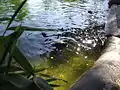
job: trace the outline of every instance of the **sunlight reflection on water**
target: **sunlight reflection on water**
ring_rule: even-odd
[[[90,24],[88,23],[95,21],[99,23],[104,23],[106,20],[107,5],[107,1],[93,0],[88,0],[83,2],[81,1],[70,2],[66,2],[55,0],[39,0],[33,1],[35,0],[29,0],[27,4],[27,6],[29,10],[29,16],[27,17],[30,17],[28,25],[36,25],[36,26],[44,28],[44,27],[49,28],[65,28],[63,29],[72,28],[81,28],[86,26]],[[88,13],[88,11],[92,11],[93,12],[92,15]]]

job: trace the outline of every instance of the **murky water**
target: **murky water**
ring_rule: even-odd
[[[107,7],[108,0],[28,0],[26,4],[22,9],[16,19],[12,24],[9,29],[11,30],[18,26],[22,23],[22,27],[25,29],[25,33],[20,37],[18,45],[21,50],[31,61],[35,63],[39,61],[43,62],[44,63],[46,62],[45,67],[49,67],[50,68],[43,73],[45,73],[50,74],[56,77],[62,78],[66,80],[70,83],[65,86],[64,87],[55,89],[56,90],[67,90],[68,88],[75,80],[78,77],[86,70],[90,67],[92,66],[93,62],[94,59],[98,58],[100,52],[102,47],[101,46],[103,45],[105,36],[104,35],[104,27],[108,10],[108,5]],[[0,32],[2,33],[10,19],[15,10],[22,0],[0,0]],[[47,58],[47,63],[46,60]]]

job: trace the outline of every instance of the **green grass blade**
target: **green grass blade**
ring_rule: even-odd
[[[64,82],[67,83],[69,83],[67,81],[62,79],[56,78],[49,78],[51,79],[47,79],[46,81],[51,82],[59,80]]]
[[[40,76],[47,78],[54,78],[51,76],[46,74],[40,73],[39,72]]]
[[[38,73],[46,70],[46,68],[35,68],[38,66],[33,67],[34,69],[34,73]]]
[[[22,26],[20,27],[26,31],[59,31],[59,29],[52,29],[42,28],[30,27],[24,26]],[[8,27],[7,30],[11,30],[15,31],[15,29],[19,26],[14,26],[16,27]]]
[[[26,72],[30,73],[34,73],[34,71],[31,65],[27,59],[26,58],[16,46],[13,53],[13,56],[17,63],[19,63],[21,67],[25,70],[26,70]]]
[[[0,41],[0,51],[1,49],[0,53],[1,57],[0,55],[0,65],[4,62],[6,58],[9,51],[9,47],[10,43],[11,43],[10,38],[4,37],[5,38],[1,38]]]
[[[22,88],[27,87],[31,85],[32,81],[25,78],[19,75],[15,74],[10,74],[12,75],[8,75],[8,81],[10,82],[17,87]]]
[[[8,52],[9,52],[11,56],[13,49],[14,51],[14,46],[15,46],[18,38],[20,37],[24,30],[21,29],[21,26],[19,26],[17,30],[15,30],[17,31],[7,36],[1,37],[0,40],[0,50],[3,52],[0,52],[1,56],[0,57],[0,64],[2,64],[5,60],[8,54]]]
[[[32,83],[32,81],[25,78],[24,77],[17,74],[11,74],[7,75],[1,74],[0,77],[1,75],[0,79],[2,77],[3,82],[9,82],[10,83],[14,86],[22,90],[25,90],[23,89],[31,85]]]
[[[53,90],[49,84],[48,83],[48,82],[41,78],[37,77],[35,78],[34,78],[33,82],[34,80],[34,82],[37,86],[38,88],[39,86],[40,90]]]
[[[15,65],[11,65],[9,69],[9,72],[12,72],[10,73],[14,72],[23,71],[23,69],[19,66]],[[0,73],[4,73],[6,70],[7,68],[8,70],[7,65],[1,65],[0,68]]]
[[[52,87],[61,87],[63,85],[51,84],[49,85]]]

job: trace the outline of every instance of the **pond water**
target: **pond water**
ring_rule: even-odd
[[[93,65],[95,59],[96,60],[97,59],[102,49],[102,44],[103,46],[105,38],[104,31],[104,27],[106,22],[106,18],[108,10],[108,0],[28,0],[27,2],[18,15],[15,20],[9,28],[9,30],[13,30],[14,29],[21,24],[25,31],[18,41],[18,46],[20,49],[24,54],[32,63],[33,64],[38,65],[38,67],[44,67],[49,68],[42,73],[53,75],[52,76],[64,79],[68,81],[68,83],[64,85],[64,83],[60,81],[57,81],[58,84],[63,84],[63,86],[58,88],[55,88],[55,90],[67,90],[72,83],[84,72]],[[22,1],[23,0],[0,0],[0,29],[1,35],[14,12]]]

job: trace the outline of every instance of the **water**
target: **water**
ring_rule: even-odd
[[[54,28],[52,29],[61,28],[67,29],[70,28],[81,28],[85,27],[91,23],[91,22],[95,22],[102,23],[105,21],[105,16],[107,7],[106,4],[107,2],[99,0],[80,0],[74,2],[70,2],[62,0],[39,0],[33,1],[35,0],[30,0],[26,3],[28,4],[27,6],[29,14],[29,16],[28,14],[29,19],[26,19],[24,23],[26,26],[30,26],[30,25],[41,28]],[[92,11],[93,14],[91,16],[88,12],[88,11]],[[105,5],[106,7],[104,7]],[[26,22],[27,20],[27,24]]]
[[[17,17],[10,27],[10,30],[14,29],[21,24],[25,31],[18,41],[18,46],[20,49],[24,54],[32,63],[36,64],[43,64],[42,66],[40,65],[37,66],[43,67],[47,67],[48,69],[44,72],[43,73],[47,74],[67,80],[69,83],[60,88],[56,88],[55,90],[67,90],[72,83],[85,71],[92,66],[94,61],[92,61],[97,59],[102,49],[102,44],[103,46],[105,37],[104,35],[104,26],[106,22],[106,18],[108,10],[108,0],[28,0],[26,4],[22,9]],[[14,12],[22,0],[0,0],[0,32],[2,33]],[[56,82],[62,84],[60,83],[62,82],[58,81]]]
[[[21,11],[16,20],[18,21],[16,22],[22,22],[24,26],[39,28],[54,28],[52,29],[61,28],[67,29],[70,28],[82,28],[87,26],[91,23],[96,22],[100,24],[104,23],[106,20],[107,2],[107,0],[83,0],[71,2],[66,1],[62,0],[35,0],[37,1],[32,0],[28,0],[27,4],[25,6]],[[21,1],[21,0],[16,1],[12,0],[11,1],[7,0],[1,0],[1,7],[0,14],[1,18],[9,19],[11,15],[12,15],[14,11]],[[88,13],[90,11],[93,13]],[[14,24],[13,25],[14,27]]]

